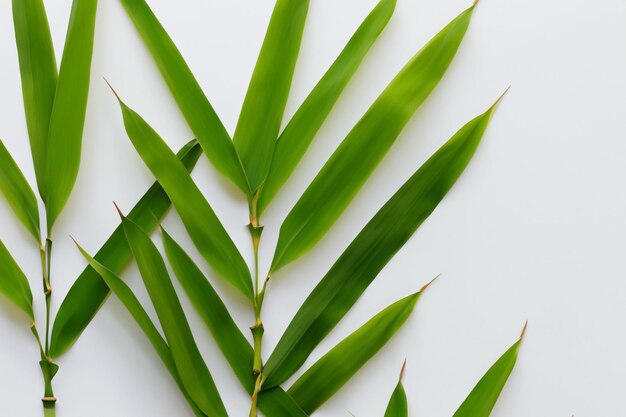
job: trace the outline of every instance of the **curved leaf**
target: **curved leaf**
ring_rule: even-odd
[[[393,392],[385,412],[384,417],[408,417],[408,403],[406,393],[402,382],[404,371],[406,365],[406,361],[402,369],[398,383]]]
[[[104,303],[110,291],[108,286],[91,266],[87,266],[75,281],[61,305],[55,319],[52,331],[49,355],[53,358],[57,358],[68,350],[77,340]],[[128,214],[128,218],[135,222],[144,230],[148,232],[154,230],[161,218],[165,215],[171,204],[167,195],[157,181],[148,190]],[[116,273],[120,273],[125,266],[130,262],[132,255],[121,225],[114,231],[95,256],[96,260]],[[192,171],[202,151],[196,140],[192,140],[180,149],[177,155],[187,170]]]
[[[148,48],[189,126],[200,142],[206,155],[217,170],[236,184],[241,190],[250,195],[249,189],[241,163],[229,135],[176,46],[145,1],[141,0],[120,0]]]
[[[49,235],[55,221],[69,198],[77,176],[80,163],[82,139],[90,80],[90,74],[93,49],[97,4],[97,0],[74,0],[71,13],[69,24],[50,121],[46,151],[44,188],[41,193],[47,209],[47,226]]]
[[[305,22],[310,0],[277,0],[260,54],[246,95],[233,139],[236,148],[246,173],[251,192],[253,195],[266,179],[286,104],[300,47]]]
[[[181,218],[189,234],[200,252],[207,261],[219,274],[243,293],[248,299],[253,300],[252,279],[247,265],[213,210],[183,166],[160,136],[136,113],[120,101],[121,108],[127,133],[137,151],[146,164],[168,195]]]
[[[522,332],[520,339],[506,352],[496,362],[481,379],[467,398],[455,413],[453,417],[488,417],[493,409],[516,363],[524,332]]]
[[[0,140],[0,190],[7,200],[14,212],[21,222],[37,241],[41,241],[39,212],[36,197],[33,191],[16,163],[2,142]]]
[[[296,167],[334,106],[344,89],[358,68],[367,53],[387,24],[392,15],[396,5],[396,0],[381,0],[359,27],[343,50],[329,69],[304,101],[279,137],[275,147],[272,161],[267,179],[260,192],[258,202],[258,210],[261,214],[287,180]]]
[[[434,89],[443,76],[456,53],[469,25],[473,10],[473,6],[457,17],[428,43],[402,70],[379,97],[344,140],[307,189],[288,215],[282,225],[271,269],[274,271],[294,260],[312,248],[327,232],[343,212],[390,148],[417,109]]]
[[[199,417],[204,417],[205,415],[196,405],[186,392],[179,375],[169,347],[144,309],[139,301],[128,286],[110,270],[89,255],[83,248],[76,244],[79,250],[88,262],[91,268],[99,274],[111,290],[120,300],[147,337],[162,361],[185,396],[195,415]]]
[[[19,308],[25,312],[34,323],[34,315],[32,305],[32,293],[28,281],[26,277],[5,246],[0,240],[0,292]]]
[[[227,417],[227,412],[207,366],[198,349],[161,255],[148,236],[143,232],[139,226],[127,218],[122,216],[122,225],[130,247],[136,260],[145,285],[161,324],[175,364],[184,387],[198,407],[207,415]]]
[[[391,305],[379,313],[364,325],[341,342],[320,359],[295,382],[288,392],[306,413],[312,413],[337,392],[357,373],[359,369],[381,349],[395,334],[406,321],[414,309],[420,295],[419,291]]]
[[[266,364],[264,371],[266,377],[265,388],[283,383],[298,369],[317,345],[343,317],[387,263],[434,210],[459,177],[471,159],[486,129],[494,109],[492,106],[488,111],[471,121],[462,128],[421,167],[394,195],[369,222],[339,258],[309,296],[294,317]]]
[[[46,148],[50,121],[58,77],[56,60],[48,21],[44,5],[42,0],[12,0],[13,17],[22,86],[22,91],[32,157],[40,194],[45,182],[45,170]]]

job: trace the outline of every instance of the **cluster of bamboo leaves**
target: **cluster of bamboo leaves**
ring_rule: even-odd
[[[462,12],[433,38],[399,72],[337,148],[284,220],[269,272],[260,274],[257,254],[263,231],[261,216],[294,171],[355,72],[393,14],[396,0],[381,0],[370,13],[282,131],[281,127],[309,6],[308,0],[277,0],[232,139],[170,37],[144,0],[120,0],[144,41],[196,138],[175,154],[143,118],[120,100],[124,125],[134,147],[157,180],[123,220],[94,257],[79,247],[89,264],[75,282],[56,315],[50,339],[41,344],[46,397],[52,398],[51,381],[58,368],[53,362],[77,341],[111,291],[120,299],[149,340],[197,416],[227,416],[226,408],[197,346],[160,251],[149,237],[171,204],[181,218],[190,237],[214,273],[241,292],[253,315],[251,340],[239,329],[211,282],[171,235],[162,229],[165,258],[244,389],[251,397],[250,417],[259,409],[268,417],[309,416],[340,390],[394,335],[407,320],[426,286],[390,305],[324,355],[287,388],[284,383],[301,369],[309,356],[341,320],[387,264],[439,204],[470,162],[494,113],[497,102],[458,130],[379,210],[336,261],[301,306],[272,353],[263,355],[263,302],[271,275],[313,249],[341,216],[418,109],[441,80],[459,48],[470,23],[475,5]],[[42,0],[13,0],[13,7],[29,134],[40,195],[45,205],[48,235],[70,193],[78,170],[93,41],[96,0],[74,0],[66,47],[58,76]],[[255,262],[252,272],[190,174],[201,153],[246,195]],[[0,187],[20,220],[39,242],[43,252],[44,286],[49,301],[49,248],[40,237],[37,202],[23,175],[2,145],[0,152]],[[522,337],[481,378],[454,416],[488,417],[514,366]],[[0,291],[31,317],[36,338],[30,284],[4,246],[0,245]],[[131,258],[135,259],[158,318],[158,325],[152,321],[129,287],[118,277]],[[406,396],[400,380],[384,416],[407,416]]]

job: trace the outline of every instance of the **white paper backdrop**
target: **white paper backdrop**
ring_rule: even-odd
[[[307,362],[311,362],[389,303],[415,290],[439,272],[444,275],[421,300],[415,314],[389,346],[319,412],[319,416],[381,416],[405,356],[408,360],[406,383],[412,416],[450,417],[483,372],[515,340],[526,318],[531,324],[516,368],[492,416],[496,417],[625,416],[626,358],[623,351],[626,316],[626,218],[626,107],[626,3],[621,0],[508,0],[482,0],[458,56],[438,89],[418,112],[367,185],[335,227],[314,251],[275,276],[265,303],[266,353],[272,349],[302,300],[365,223],[426,158],[467,120],[483,111],[511,83],[511,88],[468,171],[434,214],[386,268],[354,308]],[[100,1],[82,167],[73,195],[56,226],[53,271],[54,311],[85,264],[69,239],[70,234],[94,253],[118,223],[112,200],[128,211],[153,180],[125,135],[116,101],[100,77],[104,76],[176,149],[192,136],[148,54],[118,1]],[[111,298],[74,348],[60,360],[61,370],[55,380],[59,417],[141,416],[166,417],[191,415],[183,399],[148,343],[117,300]],[[271,0],[148,1],[177,44],[227,127],[232,133],[273,5]],[[262,265],[267,267],[282,219],[332,151],[394,74],[429,38],[468,5],[468,0],[400,0],[394,17],[346,91],[295,174],[266,214]],[[311,7],[286,117],[291,115],[377,0],[314,0]],[[35,347],[25,321],[6,301],[0,299],[0,415],[11,417],[39,416],[42,389]],[[34,184],[24,119],[9,0],[0,2],[0,136]],[[241,196],[202,158],[194,175],[237,244],[250,260],[246,206]],[[246,416],[249,403],[199,319],[188,307],[191,324],[232,416]],[[0,199],[0,236],[32,279],[38,315],[42,314],[37,252],[4,201]],[[62,48],[71,0],[46,1],[57,52]],[[215,283],[243,329],[252,322],[241,298],[220,282]],[[175,212],[164,223],[173,234],[192,248]],[[136,268],[131,267],[123,276],[147,302]]]

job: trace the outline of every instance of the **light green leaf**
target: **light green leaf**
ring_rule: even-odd
[[[406,364],[405,362],[402,369],[398,383],[393,392],[385,412],[384,417],[408,417],[408,405],[407,396],[404,387],[402,383],[403,376]]]
[[[389,306],[341,342],[320,359],[295,382],[288,392],[306,413],[311,414],[343,387],[358,371],[371,358],[389,341],[406,321],[412,312],[420,295],[419,291]]]
[[[97,0],[74,0],[68,29],[50,121],[46,151],[44,188],[40,192],[46,205],[48,234],[50,234],[54,223],[67,201],[74,185],[79,170],[84,125],[89,87],[97,4]]]
[[[144,333],[154,348],[160,358],[185,396],[195,415],[199,417],[204,417],[205,415],[196,405],[186,392],[179,375],[169,347],[144,309],[130,288],[118,277],[110,270],[89,255],[80,245],[76,244],[80,252],[88,262],[91,268],[99,274],[110,289],[120,300]]]
[[[267,362],[263,372],[266,377],[265,387],[269,388],[282,383],[298,369],[317,345],[343,317],[387,263],[434,210],[461,174],[471,159],[486,129],[494,109],[493,108],[466,124],[415,173],[370,221],[348,247],[313,291],[298,311]]]
[[[229,135],[176,46],[145,1],[141,0],[120,0],[147,46],[189,126],[198,139],[205,153],[216,169],[236,184],[241,190],[250,195],[249,189],[241,163]]]
[[[126,217],[122,217],[123,228],[130,247],[136,260],[145,285],[161,324],[174,361],[184,387],[198,407],[207,415],[227,417],[227,412],[207,366],[198,349],[161,255],[148,236],[141,229],[138,225]]]
[[[260,215],[287,180],[296,167],[334,106],[344,89],[358,68],[367,53],[387,24],[392,15],[396,5],[396,0],[381,0],[359,27],[336,60],[311,92],[297,111],[280,136],[276,144],[273,158],[267,179],[260,192],[258,202],[258,210]]]
[[[50,350],[49,355],[53,358],[57,358],[68,350],[77,340],[104,303],[109,293],[109,288],[96,271],[88,265],[73,284],[61,305],[55,319],[52,331]],[[168,210],[171,204],[167,195],[159,183],[155,182],[148,190],[129,213],[128,218],[135,222],[144,230],[148,232],[152,231]],[[132,258],[132,254],[127,242],[121,224],[115,230],[97,253],[94,258],[111,270],[119,274]],[[183,147],[177,155],[187,170],[191,171],[195,165],[202,151],[196,140],[192,140]]]
[[[14,160],[2,142],[0,140],[0,190],[6,199],[16,215],[22,223],[39,243],[41,240],[39,212],[36,197],[26,179]]]
[[[32,305],[32,295],[28,280],[18,265],[5,246],[0,240],[0,292],[19,308],[25,312],[34,323],[34,315]]]
[[[187,171],[160,136],[135,112],[120,101],[124,122],[128,135],[139,154],[168,195],[181,218],[189,234],[200,252],[211,266],[224,278],[238,289],[249,299],[253,300],[253,290],[250,272],[241,255],[209,204],[192,179]]]
[[[434,89],[443,76],[456,53],[469,25],[473,11],[473,6],[462,13],[437,35],[409,62],[389,85],[345,139],[307,189],[282,224],[276,250],[272,264],[273,272],[299,257],[314,246],[327,232],[343,212],[390,148],[416,110]]]
[[[488,417],[493,409],[516,363],[519,351],[524,334],[525,328],[520,338],[508,351],[503,354],[487,372],[478,383],[467,398],[456,412],[453,417]]]
[[[58,76],[57,66],[46,11],[42,0],[13,0],[12,5],[14,25],[20,69],[24,105],[33,162],[40,193],[43,188],[45,181],[45,170],[46,148],[49,127]]]
[[[254,194],[267,177],[287,100],[300,47],[305,22],[310,0],[277,0],[266,35],[244,102],[233,140],[247,175],[250,191]]]

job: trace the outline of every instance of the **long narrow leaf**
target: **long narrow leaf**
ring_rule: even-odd
[[[261,392],[258,401],[258,408],[263,412],[266,417],[307,417],[308,415],[291,396],[280,387],[276,387],[266,391]]]
[[[412,115],[434,89],[443,76],[456,53],[469,25],[473,10],[473,6],[462,13],[438,34],[404,67],[348,135],[307,189],[282,224],[272,267],[274,271],[299,257],[314,246],[327,232],[343,212],[390,148]]]
[[[41,240],[39,211],[35,194],[14,160],[2,142],[0,140],[0,190],[6,199],[16,215],[22,223],[39,243]]]
[[[305,22],[310,0],[277,0],[266,35],[244,102],[233,140],[247,175],[250,191],[254,194],[266,178],[268,172],[286,104],[300,47]]]
[[[19,308],[25,312],[33,322],[34,316],[32,305],[32,293],[28,281],[26,277],[18,265],[5,246],[0,240],[0,292]]]
[[[97,0],[74,0],[63,54],[50,122],[49,132],[46,150],[45,171],[45,184],[42,194],[46,206],[48,234],[51,231],[54,223],[67,201],[74,185],[79,170],[84,125],[89,87],[97,5]]]
[[[96,314],[105,301],[110,291],[107,285],[93,268],[87,266],[75,281],[61,305],[55,319],[52,331],[50,350],[50,356],[55,359],[66,352],[77,340]],[[157,181],[148,190],[129,213],[127,217],[139,225],[147,232],[154,230],[160,220],[168,210],[171,204],[167,195]],[[119,274],[130,261],[132,254],[127,242],[121,224],[115,230],[96,254],[95,259],[114,272]],[[191,140],[176,154],[188,171],[193,169],[202,151],[196,140]]]
[[[185,389],[200,409],[207,415],[227,417],[227,412],[207,366],[202,357],[195,342],[181,305],[169,276],[164,262],[159,252],[148,236],[138,225],[122,215],[122,224],[127,239],[137,263],[146,288],[156,311],[182,382]]]
[[[466,124],[409,179],[370,221],[338,259],[297,312],[265,366],[266,387],[281,384],[299,368],[317,345],[340,320],[358,299],[387,263],[434,210],[461,174],[471,159],[486,129],[494,109],[492,106],[488,111]]]
[[[77,244],[78,249],[89,264],[102,278],[111,290],[120,300],[144,333],[154,348],[160,358],[185,396],[195,415],[199,417],[204,417],[205,415],[196,405],[186,392],[179,375],[169,347],[144,309],[130,288],[118,277],[110,270],[93,258],[81,247]]]
[[[258,205],[259,214],[263,212],[294,170],[306,151],[329,114],[346,86],[356,71],[373,44],[386,26],[392,15],[396,5],[396,0],[381,0],[359,27],[336,60],[308,96],[288,124],[280,136],[276,144],[273,158],[267,179],[263,186],[259,196]]]
[[[40,193],[44,186],[45,172],[46,146],[58,75],[57,66],[46,11],[42,0],[13,0],[12,5],[14,25],[20,69],[24,105],[33,162]]]
[[[467,398],[456,412],[453,417],[489,417],[515,365],[523,337],[525,332],[525,327],[520,338],[509,350],[503,354],[487,372],[478,383]]]
[[[206,155],[218,171],[235,183],[241,190],[250,195],[248,184],[237,153],[229,135],[176,46],[145,1],[141,0],[120,0],[151,53],[158,67],[189,126],[200,142]]]
[[[252,301],[253,295],[252,282],[250,272],[241,255],[211,207],[194,182],[187,171],[160,136],[137,114],[120,101],[121,108],[127,133],[137,151],[153,174],[165,190],[181,218],[189,234],[200,252],[211,266],[224,278],[238,289]]]
[[[306,413],[312,413],[344,386],[358,371],[371,358],[389,341],[406,321],[414,309],[420,295],[419,291],[395,303],[385,309],[341,342],[318,361],[297,380],[288,392]]]
[[[385,412],[384,417],[408,417],[408,404],[407,397],[402,381],[406,363],[406,361],[402,368],[398,382],[391,396],[387,407]]]

